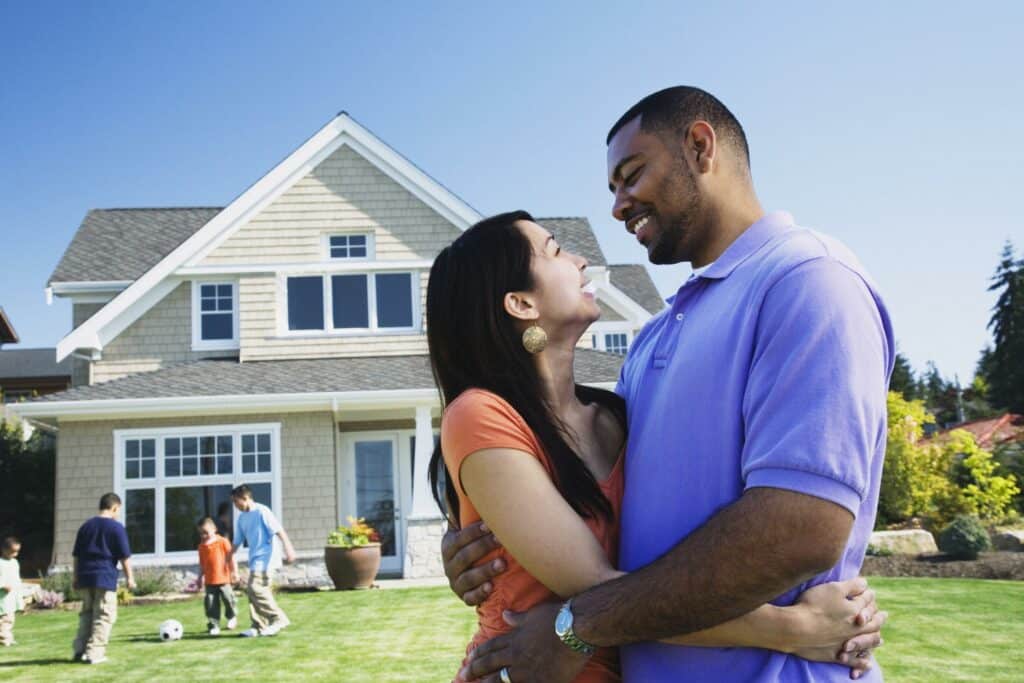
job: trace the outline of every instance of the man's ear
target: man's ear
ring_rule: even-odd
[[[683,141],[684,155],[694,171],[699,174],[710,173],[713,167],[717,153],[717,139],[714,129],[708,122],[701,120],[696,120],[689,128]]]
[[[535,321],[539,319],[540,315],[535,305],[534,299],[528,292],[508,292],[504,297],[503,302],[505,310],[509,315],[515,319],[526,321]]]

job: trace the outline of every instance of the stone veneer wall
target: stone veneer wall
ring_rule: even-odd
[[[446,530],[446,522],[442,519],[408,519],[406,531],[406,548],[403,571],[403,578],[409,579],[428,578],[444,576],[444,570],[440,551],[442,538]]]

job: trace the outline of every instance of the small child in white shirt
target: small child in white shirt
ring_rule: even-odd
[[[16,537],[11,536],[4,539],[2,544],[0,562],[0,646],[8,647],[15,644],[13,630],[15,619],[15,613],[24,609],[21,591],[20,566],[17,559],[21,546],[20,542]]]

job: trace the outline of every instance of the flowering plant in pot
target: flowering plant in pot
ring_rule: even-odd
[[[356,518],[348,516],[348,524],[340,526],[329,534],[325,548],[325,566],[336,590],[371,587],[379,569],[381,560],[381,545],[376,531],[366,523],[364,518]]]

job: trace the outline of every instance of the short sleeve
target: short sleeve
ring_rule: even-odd
[[[883,452],[886,424],[886,392],[891,354],[891,338],[884,311],[860,276],[832,258],[820,258],[797,266],[772,286],[763,303],[759,317],[755,349],[743,404],[746,438],[742,455],[742,473],[746,488],[767,487],[787,489],[829,500],[851,511],[856,517],[868,491],[875,459]]]
[[[129,541],[127,534],[126,529],[122,524],[115,522],[116,526],[115,532],[115,536],[118,546],[116,554],[116,559],[120,560],[129,558],[131,557],[131,553]]]
[[[261,517],[264,524],[269,531],[271,536],[278,533],[284,529],[271,509],[266,506],[261,506],[260,511]]]
[[[446,465],[456,481],[460,481],[458,474],[466,457],[479,450],[490,448],[507,448],[528,452],[541,459],[536,440],[525,421],[512,406],[495,394],[479,390],[467,390],[446,408],[443,416],[441,430],[441,446]]]
[[[244,536],[242,526],[241,514],[234,526],[233,533],[233,545],[238,546],[242,546],[244,542]]]
[[[73,557],[78,557],[82,554],[83,548],[82,549],[83,539],[82,529],[81,526],[76,534],[75,542],[72,553]]]
[[[232,544],[226,538],[222,536],[220,541],[221,547],[225,555],[226,556],[230,554],[232,550]]]

